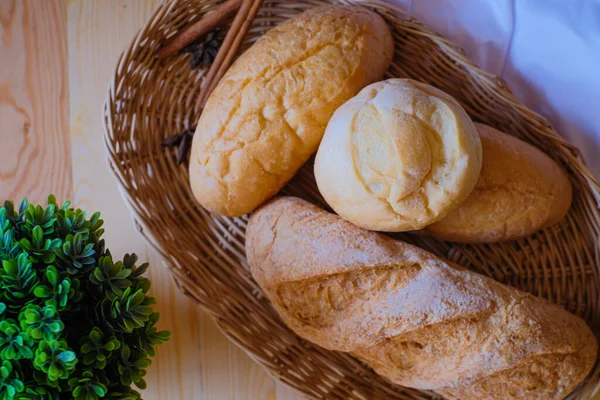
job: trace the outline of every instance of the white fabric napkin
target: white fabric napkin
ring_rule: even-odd
[[[463,47],[472,60],[482,68],[504,78],[516,96],[530,108],[549,119],[557,131],[570,142],[579,148],[596,178],[600,178],[600,0],[386,0],[412,14],[426,26]]]

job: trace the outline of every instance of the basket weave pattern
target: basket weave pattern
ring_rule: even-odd
[[[156,49],[165,39],[199,18],[220,2],[213,0],[171,0],[163,3],[121,56],[109,91],[104,110],[105,135],[109,162],[122,188],[140,232],[166,260],[177,286],[213,315],[223,332],[274,376],[312,398],[343,399],[439,399],[434,393],[395,386],[347,354],[324,350],[301,339],[284,325],[249,274],[245,257],[244,238],[247,217],[229,218],[209,213],[196,203],[189,188],[187,167],[176,164],[174,151],[161,146],[164,138],[195,125],[199,116],[193,109],[206,71],[191,71],[188,56],[180,55],[161,62],[155,58]],[[568,216],[561,223],[522,240],[490,245],[460,245],[402,233],[399,238],[495,279],[562,305],[568,310],[586,319],[596,333],[600,332],[599,292],[600,240],[600,186],[583,163],[578,150],[563,140],[542,117],[529,110],[516,99],[502,80],[477,68],[458,47],[430,31],[401,10],[380,1],[272,1],[266,0],[251,28],[241,51],[275,25],[309,8],[329,3],[358,4],[374,10],[384,17],[392,30],[395,43],[395,57],[387,77],[408,77],[434,85],[455,97],[474,120],[488,124],[522,139],[542,149],[566,169],[574,186],[574,201]],[[282,191],[324,205],[315,185],[310,161]],[[599,383],[600,371],[597,365],[590,377],[569,399],[587,399]]]

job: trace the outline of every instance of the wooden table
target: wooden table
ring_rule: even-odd
[[[228,341],[219,331],[209,316],[179,292],[172,282],[160,257],[145,244],[134,229],[130,215],[106,163],[101,120],[102,107],[118,56],[137,31],[148,19],[160,0],[0,0],[0,199],[19,199],[25,196],[33,202],[45,202],[48,193],[54,193],[60,201],[72,198],[74,205],[90,212],[101,211],[105,222],[107,244],[115,256],[132,251],[151,263],[150,274],[161,317],[160,328],[172,331],[173,337],[169,343],[161,347],[147,377],[149,387],[144,393],[144,399],[240,399],[301,399],[293,391],[274,381],[242,351]]]
[[[60,201],[72,198],[74,205],[92,212],[101,210],[105,223],[107,244],[115,256],[134,251],[152,265],[149,272],[161,317],[160,328],[172,331],[173,337],[169,343],[161,347],[148,375],[148,388],[144,393],[144,399],[240,399],[301,399],[292,390],[274,381],[246,355],[223,336],[209,316],[180,293],[170,279],[160,257],[145,244],[136,233],[128,209],[106,164],[101,121],[102,104],[120,52],[149,17],[161,0],[0,0],[0,199],[18,199],[26,196],[33,202],[44,202],[49,193],[54,193]]]

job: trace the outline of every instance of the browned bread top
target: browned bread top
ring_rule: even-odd
[[[590,371],[596,356],[597,344],[593,333],[583,320],[548,302],[450,264],[421,249],[376,233],[363,230],[302,200],[290,197],[277,199],[260,208],[250,219],[247,230],[246,250],[252,274],[288,326],[301,336],[325,348],[350,352],[396,383],[411,387],[435,390],[450,398],[463,399],[560,399],[567,395]]]
[[[315,159],[314,169],[315,177],[320,193],[335,212],[345,219],[365,229],[396,232],[420,229],[440,219],[465,201],[475,186],[481,170],[482,158],[481,144],[476,128],[466,112],[454,98],[439,89],[414,80],[394,78],[374,83],[366,87],[336,110],[328,124]]]
[[[206,208],[224,215],[235,216],[247,213],[275,194],[286,183],[317,149],[328,122],[335,109],[365,86],[382,78],[392,60],[393,42],[389,28],[379,15],[362,7],[336,5],[312,9],[273,28],[237,59],[213,91],[201,115],[194,138],[190,160],[190,182],[195,197]]]
[[[475,188],[464,203],[447,214],[445,218],[426,227],[425,231],[439,239],[474,243],[493,242],[518,238],[529,235],[538,230],[554,224],[564,217],[570,208],[572,197],[572,188],[566,172],[553,160],[537,148],[512,136],[485,125],[476,123],[476,127],[480,137],[483,151],[483,162],[481,172]]]

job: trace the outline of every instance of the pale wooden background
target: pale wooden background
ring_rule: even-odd
[[[48,193],[54,193],[59,200],[72,199],[75,205],[90,211],[101,211],[105,220],[106,238],[112,253],[119,256],[127,252],[134,252],[151,263],[150,275],[162,318],[159,327],[173,331],[172,341],[160,348],[147,377],[149,385],[143,396],[147,400],[204,399],[249,399],[296,400],[302,398],[291,390],[274,381],[244,353],[228,342],[208,316],[178,292],[168,275],[160,257],[139,238],[133,227],[129,213],[105,161],[101,115],[102,105],[119,54],[161,0],[0,0],[0,199],[19,199],[26,196],[33,202],[44,202]]]
[[[54,193],[59,200],[72,199],[75,205],[90,211],[101,211],[105,222],[107,243],[114,255],[134,252],[151,263],[150,275],[161,316],[160,328],[173,331],[172,341],[160,348],[147,378],[149,386],[143,395],[147,400],[202,399],[250,399],[289,400],[302,398],[291,390],[273,380],[243,352],[227,341],[209,317],[179,292],[171,281],[160,257],[140,240],[134,229],[130,215],[106,163],[101,120],[102,107],[118,56],[160,1],[156,0],[0,0],[0,199],[19,199],[26,196],[33,202],[44,202],[49,193]]]

